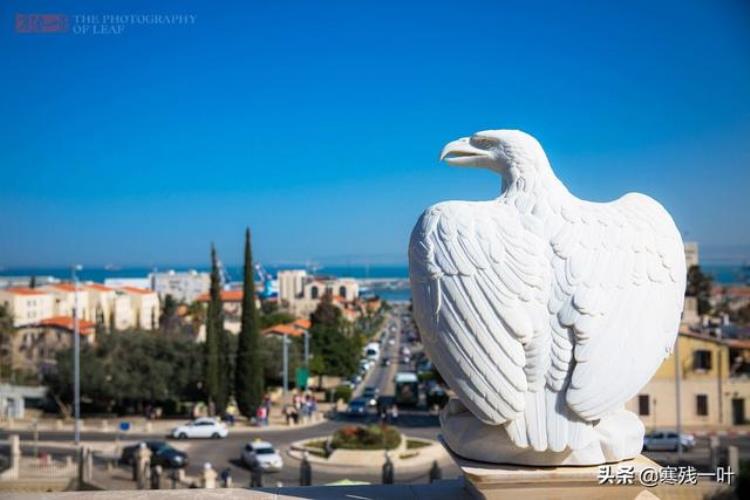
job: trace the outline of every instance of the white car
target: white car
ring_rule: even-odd
[[[265,472],[279,472],[283,467],[283,461],[281,456],[269,442],[259,440],[255,440],[246,444],[241,455],[242,461],[250,468],[258,467]]]
[[[199,418],[184,425],[174,428],[171,433],[172,437],[180,439],[193,438],[225,438],[228,434],[228,430],[225,424],[211,418]]]

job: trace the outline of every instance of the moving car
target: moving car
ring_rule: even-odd
[[[151,458],[151,463],[155,465],[159,465],[165,468],[180,468],[185,467],[188,463],[188,457],[186,453],[175,448],[163,441],[145,441],[146,445],[152,453]],[[119,461],[123,464],[128,465],[132,465],[141,442],[136,444],[123,448]]]
[[[225,438],[228,434],[228,430],[226,425],[211,418],[199,418],[184,425],[174,428],[171,433],[172,437],[180,439],[193,438]]]
[[[377,406],[377,397],[379,392],[378,389],[372,386],[368,386],[363,390],[362,397],[367,403],[368,406]]]
[[[384,356],[381,360],[381,367],[386,367],[390,365],[391,361],[389,357],[388,356]]]
[[[695,438],[692,434],[682,433],[678,439],[678,434],[674,431],[654,431],[644,436],[644,444],[643,449],[646,451],[678,451],[678,441],[683,450],[689,450],[695,446]]]
[[[365,416],[367,413],[367,401],[363,398],[358,398],[352,399],[349,403],[347,410],[347,414],[350,416],[357,416],[355,417]]]
[[[275,449],[271,443],[257,439],[246,444],[241,454],[241,459],[246,465],[252,469],[258,466],[264,472],[279,472],[283,467],[283,461],[281,456]]]
[[[419,402],[419,382],[416,373],[410,372],[398,372],[395,377],[395,396],[397,405],[402,406],[416,406]]]

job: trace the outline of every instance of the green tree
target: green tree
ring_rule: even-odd
[[[34,289],[36,288],[37,284],[36,276],[34,275],[32,275],[30,279],[29,286],[29,288]]]
[[[4,305],[0,304],[0,380],[6,381],[11,379],[12,373],[12,343],[14,332],[13,319],[8,310]]]
[[[248,418],[254,415],[263,398],[263,370],[260,360],[260,338],[258,312],[255,299],[254,272],[250,231],[248,227],[245,237],[243,291],[241,325],[241,330],[239,334],[235,365],[235,395],[240,412]]]
[[[315,374],[322,375],[349,376],[356,370],[358,353],[355,339],[345,334],[341,312],[332,302],[332,297],[326,293],[322,298],[316,309],[311,315],[311,325],[310,332],[312,352],[314,356],[311,368]]]
[[[178,303],[171,294],[167,294],[164,298],[161,314],[159,320],[159,327],[164,334],[173,334],[179,331],[180,325],[180,320],[177,314]]]
[[[687,277],[686,296],[697,298],[697,307],[699,315],[709,314],[711,311],[710,299],[713,280],[711,276],[703,273],[699,266],[695,265],[689,268]]]
[[[222,413],[228,401],[226,369],[222,362],[226,353],[221,351],[227,348],[223,325],[223,309],[221,295],[220,277],[217,257],[215,248],[212,243],[211,250],[211,257],[212,265],[210,291],[210,300],[206,317],[206,332],[204,365],[205,387],[208,400],[213,403],[216,413]]]
[[[262,329],[272,326],[280,324],[284,324],[293,322],[296,318],[295,316],[286,312],[281,311],[268,314],[263,314],[259,316],[259,327]]]
[[[114,332],[98,338],[96,346],[83,345],[81,351],[81,392],[87,411],[110,412],[142,411],[146,404],[159,405],[175,410],[179,402],[186,400],[194,401],[200,398],[201,366],[201,347],[188,339],[177,339],[137,330],[120,332]],[[47,374],[45,380],[53,397],[64,405],[70,402],[72,394],[72,356],[70,350],[58,352],[56,370]]]

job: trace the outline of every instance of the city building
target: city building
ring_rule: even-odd
[[[304,270],[280,270],[277,274],[279,297],[282,302],[292,303],[295,300],[302,295],[304,285],[307,278],[307,272]]]
[[[281,305],[294,315],[302,317],[307,317],[315,310],[321,298],[325,295],[332,296],[338,304],[355,302],[359,297],[359,285],[357,281],[351,278],[317,277],[308,275],[305,270],[287,270],[278,272],[279,297],[281,301]]]
[[[234,334],[238,334],[241,328],[241,321],[243,290],[223,290],[221,293],[222,306],[224,318],[224,328],[228,331]],[[209,292],[201,295],[197,298],[198,302],[202,303],[206,308],[210,300]],[[201,342],[205,341],[205,324],[201,324],[198,334],[197,341]],[[256,297],[256,305],[260,307],[259,301]]]
[[[92,311],[92,321],[103,324],[108,328],[113,324],[113,313],[117,296],[116,290],[110,287],[96,283],[88,283],[83,285],[89,295],[89,305]]]
[[[748,422],[748,401],[750,397],[750,340],[723,339],[701,332],[694,332],[683,325],[678,338],[678,346],[680,371],[681,417],[682,424],[688,427],[725,426],[740,425]],[[674,428],[677,420],[676,401],[676,376],[675,355],[673,354],[664,361],[648,384],[625,406],[639,416],[647,428]]]
[[[699,247],[697,242],[685,242],[684,244],[686,263],[686,269],[689,269],[693,266],[699,265]]]
[[[42,287],[39,289],[46,292],[53,296],[53,316],[72,316],[77,299],[79,317],[89,321],[93,320],[91,308],[89,304],[89,294],[85,287],[81,285],[77,287],[71,283],[61,283]]]
[[[69,316],[55,316],[44,319],[34,324],[22,326],[15,331],[10,340],[10,362],[12,370],[18,370],[37,374],[41,376],[56,367],[56,356],[59,351],[71,348],[74,326],[74,319]],[[82,343],[95,343],[95,323],[81,319],[78,324]]]
[[[152,330],[157,328],[160,313],[159,300],[157,293],[149,289],[127,286],[119,288],[119,292],[126,295],[130,300],[133,324],[129,326],[139,329],[143,329]]]
[[[34,289],[22,287],[0,289],[0,304],[4,305],[6,309],[13,319],[13,326],[18,327],[29,324],[33,324],[45,318],[53,317],[54,313],[54,299],[51,295],[39,289]]]
[[[11,418],[18,419],[23,419],[26,415],[26,408],[32,406],[37,406],[41,405],[46,397],[47,387],[39,386],[23,386],[4,383],[0,385],[0,418],[7,419]]]
[[[177,302],[191,303],[197,299],[202,294],[208,293],[210,286],[210,274],[205,272],[199,272],[192,270],[187,272],[178,272],[172,271],[151,273],[149,277],[151,281],[151,288],[158,294],[160,299],[164,300],[167,295],[171,295]]]

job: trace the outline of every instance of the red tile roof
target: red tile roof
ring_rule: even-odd
[[[303,331],[298,328],[294,327],[293,324],[279,324],[270,327],[262,331],[265,334],[287,335],[294,336],[299,336],[303,335]]]
[[[129,286],[128,286],[121,287],[121,291],[122,290],[129,293],[145,295],[154,293],[152,290],[141,288]]]
[[[64,329],[73,332],[73,318],[69,316],[57,316],[49,318],[40,321],[39,325]],[[85,320],[79,319],[79,330],[82,335],[88,335],[94,333],[96,324]]]
[[[242,301],[243,295],[243,290],[226,290],[221,292],[221,298],[222,302],[238,302]],[[210,302],[210,296],[208,293],[204,293],[196,299],[200,302]]]
[[[55,284],[51,286],[54,288],[67,292],[73,292],[77,289],[76,288],[73,284],[67,283],[61,283],[59,284]]]
[[[46,293],[40,290],[24,287],[11,287],[4,290],[12,294],[23,295],[43,295]]]
[[[308,319],[296,319],[292,324],[296,327],[306,330],[309,330],[311,327],[311,321]]]
[[[97,283],[91,283],[86,285],[86,287],[95,290],[99,291],[104,292],[114,291],[114,289],[104,285]]]

